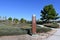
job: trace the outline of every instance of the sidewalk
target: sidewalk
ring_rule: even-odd
[[[56,30],[58,31],[54,33],[55,34],[51,36],[44,40],[60,40],[60,28]]]

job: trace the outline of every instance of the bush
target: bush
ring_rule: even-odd
[[[53,28],[59,28],[59,25],[56,23],[52,23],[50,24],[46,24],[45,26]]]
[[[36,32],[39,33],[43,33],[44,32],[45,33],[52,30],[53,29],[42,27],[38,26],[40,27],[36,27]],[[24,30],[28,31],[27,32],[27,34],[31,34],[32,32],[32,28],[28,28]]]
[[[59,28],[59,25],[56,23],[54,23],[50,26],[53,28]]]
[[[6,27],[8,28],[4,27],[6,28],[2,27],[4,28],[0,28],[0,36],[9,35],[16,35],[27,34],[27,31],[24,30],[20,28],[16,28]]]
[[[38,21],[37,19],[36,23],[39,24],[41,24],[42,26],[43,22],[42,21]]]
[[[51,30],[50,28],[38,27],[37,29],[37,33],[45,33]]]

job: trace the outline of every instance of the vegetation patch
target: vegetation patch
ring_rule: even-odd
[[[37,33],[45,33],[51,31],[53,29],[42,27],[37,27]]]
[[[53,28],[59,28],[59,25],[56,23],[52,23],[50,24],[45,24],[45,26]]]
[[[27,34],[27,31],[20,28],[16,28],[10,27],[0,27],[0,36],[9,35],[18,35]]]

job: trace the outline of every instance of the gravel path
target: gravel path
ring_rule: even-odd
[[[0,40],[41,40],[45,38],[46,38],[46,36],[36,35],[31,35],[33,36],[27,35],[20,35],[16,36],[2,36],[1,35]]]
[[[37,39],[38,37],[39,39],[40,40],[41,38],[38,36],[34,37],[36,36],[24,35],[19,35],[17,36],[4,36],[0,37],[0,40],[39,40]]]

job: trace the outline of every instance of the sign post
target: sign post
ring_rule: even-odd
[[[32,15],[32,34],[35,34],[36,32],[36,16],[34,15]]]

